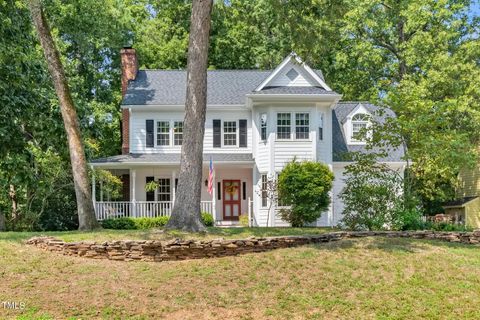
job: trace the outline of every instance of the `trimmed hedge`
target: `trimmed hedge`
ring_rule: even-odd
[[[165,226],[169,220],[169,216],[160,216],[162,217],[146,218],[132,218],[128,217],[118,218],[114,218],[106,219],[101,222],[103,229],[129,230],[133,230],[137,229],[139,230],[156,228],[160,228]],[[201,217],[203,222],[205,226],[213,226],[214,224],[213,216],[209,213],[205,212],[202,212]]]

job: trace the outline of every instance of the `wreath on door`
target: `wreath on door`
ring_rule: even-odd
[[[237,192],[238,188],[239,187],[233,184],[231,184],[225,187],[225,191],[230,195],[232,196]]]

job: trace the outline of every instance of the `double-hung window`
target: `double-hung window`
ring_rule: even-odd
[[[158,121],[157,124],[157,145],[162,146],[169,146],[170,144],[170,125],[169,121]]]
[[[300,140],[308,140],[310,137],[310,114],[307,112],[299,112],[295,113],[277,113],[277,140],[288,140],[292,139],[291,133],[294,132],[293,139]],[[294,121],[292,124],[292,117]]]
[[[183,142],[183,121],[174,121],[173,126],[173,142],[174,146],[181,146]]]
[[[310,126],[309,121],[309,113],[296,113],[295,116],[295,125],[296,139],[309,139]]]
[[[289,113],[277,113],[277,139],[290,139],[291,137],[291,114]]]
[[[224,121],[223,132],[224,147],[225,146],[236,146],[237,144],[237,121]]]
[[[160,178],[158,181],[158,192],[157,197],[158,195],[158,201],[170,201],[171,199],[171,182],[169,178]]]
[[[352,127],[352,131],[351,140],[357,142],[361,142],[365,140],[364,137],[365,131],[367,128],[369,121],[368,115],[361,113],[360,113],[353,116],[351,122]]]

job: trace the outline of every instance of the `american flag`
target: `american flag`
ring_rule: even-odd
[[[209,174],[208,181],[208,192],[211,196],[213,193],[214,175],[214,169],[212,159],[210,156]]]

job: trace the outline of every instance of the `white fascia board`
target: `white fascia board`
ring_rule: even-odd
[[[324,101],[333,101],[337,102],[341,99],[342,95],[334,93],[336,94],[247,94],[246,97],[252,100],[260,101],[281,99],[284,100],[301,100]]]
[[[259,91],[263,89],[280,71],[285,65],[289,62],[293,55],[291,54],[289,54],[274,70],[255,90],[253,91]]]
[[[328,91],[332,91],[332,89],[316,74],[307,64],[303,63],[302,64],[302,65],[307,72],[319,83],[320,83],[323,88]]]
[[[303,67],[306,72],[319,84],[327,91],[332,91],[332,89],[326,84],[324,80],[323,80],[299,57],[295,53],[291,53],[283,60],[281,64],[277,66],[274,70],[254,91],[259,91],[263,89],[269,82],[271,82],[274,77],[290,62],[292,58],[302,67]]]
[[[181,111],[185,110],[185,105],[180,105],[122,105],[121,108],[124,109],[129,109],[132,111],[156,111],[154,110],[162,111],[177,110]],[[207,105],[207,110],[244,110],[248,107],[244,104],[231,104],[229,105]]]
[[[120,162],[122,163],[114,162],[105,162],[103,163],[88,163],[93,168],[98,168],[121,169],[126,169],[135,167],[148,166],[180,166],[180,162]],[[220,164],[243,165],[249,165],[253,166],[255,161],[215,161],[214,164]],[[204,160],[202,164],[209,164],[209,160]]]

